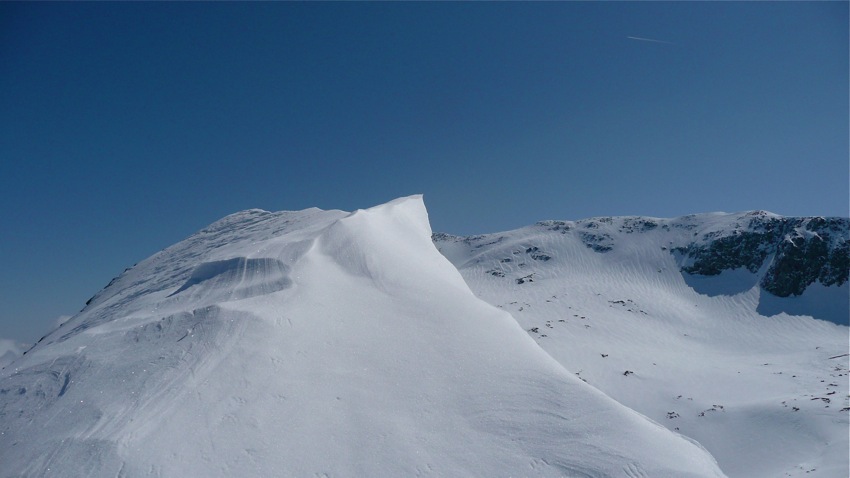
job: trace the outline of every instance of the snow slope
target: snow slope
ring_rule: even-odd
[[[724,477],[709,453],[692,441],[653,422],[589,386],[543,351],[509,314],[476,298],[455,268],[435,248],[422,198],[414,196],[353,213],[313,210],[274,213],[252,210],[232,215],[127,270],[90,301],[86,309],[49,334],[0,375],[0,476],[445,476]]]
[[[671,219],[633,217],[597,218],[574,222],[548,221],[514,231],[471,237],[434,234],[439,250],[456,265],[473,291],[482,299],[512,314],[533,339],[564,367],[599,390],[672,430],[692,438],[708,448],[728,476],[749,478],[793,476],[848,477],[848,328],[834,322],[846,322],[848,314],[848,285],[811,283],[801,295],[782,298],[769,294],[759,285],[774,262],[769,244],[756,244],[750,250],[763,253],[764,264],[721,271],[711,276],[683,273],[694,261],[681,251],[693,250],[721,237],[751,237],[746,225],[753,216],[766,216],[766,213],[710,214]],[[831,238],[835,247],[846,247],[846,232]],[[744,249],[733,241],[728,249],[734,256]],[[710,258],[720,264],[729,259],[716,252]]]

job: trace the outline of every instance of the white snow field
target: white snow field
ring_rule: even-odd
[[[712,453],[727,476],[746,478],[799,476],[841,478],[848,477],[848,327],[844,326],[848,316],[848,285],[827,287],[815,282],[800,297],[776,298],[758,287],[766,265],[755,274],[742,267],[708,277],[680,272],[687,259],[673,251],[701,238],[736,234],[754,213],[697,215],[674,219],[630,217],[598,218],[574,222],[548,221],[510,232],[465,238],[440,234],[434,235],[437,246],[458,268],[477,296],[507,312],[562,366],[607,395],[674,431],[697,441]],[[772,309],[773,316],[759,314]]]
[[[0,374],[0,476],[325,477],[404,476],[549,477],[725,477],[711,455],[696,442],[664,427],[613,400],[563,367],[573,355],[589,362],[576,364],[604,390],[606,368],[592,368],[589,357],[566,350],[545,352],[525,330],[529,318],[514,309],[523,327],[508,313],[475,297],[457,270],[435,247],[422,197],[414,196],[355,213],[317,210],[271,213],[255,209],[231,215],[126,271],[90,301],[84,310],[52,332]],[[672,387],[695,400],[677,408],[685,416],[716,397],[700,382],[721,380],[742,360],[741,390],[730,384],[717,393],[731,406],[706,420],[737,419],[746,453],[763,448],[748,441],[769,429],[776,433],[763,447],[791,444],[820,467],[834,452],[823,444],[846,416],[806,400],[808,377],[792,391],[769,373],[822,370],[822,355],[835,350],[828,336],[842,331],[811,319],[789,318],[762,329],[774,339],[761,346],[746,325],[723,334],[700,313],[644,318],[645,327],[613,328],[630,322],[631,313],[612,308],[611,326],[586,330],[561,328],[559,333],[583,340],[608,329],[609,343],[596,342],[592,352],[609,351],[609,360],[636,371],[624,380],[653,385],[634,388],[620,386],[609,392],[627,404],[633,394],[650,393],[665,410]],[[694,377],[673,383],[688,367],[676,363],[702,359],[724,345],[705,342],[721,335],[734,337],[726,355],[710,354],[719,364],[693,363]],[[654,314],[680,307],[694,307],[671,293],[657,298],[634,294]],[[639,340],[696,348],[628,355],[648,347]],[[790,412],[773,404],[782,397],[806,409],[789,423]],[[758,368],[748,362],[770,352],[772,365]],[[749,341],[756,355],[735,355],[736,346]],[[691,330],[691,342],[673,338],[683,329]],[[689,435],[711,439],[720,435],[706,426],[707,433]],[[473,281],[485,292],[496,293],[500,288]],[[700,423],[682,418],[688,433]],[[584,297],[576,306],[590,308],[595,303]],[[660,361],[656,375],[650,372],[649,360]],[[632,400],[636,406],[653,403],[649,398]],[[744,313],[741,322],[762,318]],[[762,465],[767,458],[749,456]],[[633,289],[651,291],[650,284]]]

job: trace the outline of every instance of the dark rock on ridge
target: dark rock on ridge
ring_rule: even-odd
[[[816,282],[829,286],[835,285],[840,286],[847,282],[850,269],[850,244],[848,240],[848,218],[825,218],[773,217],[757,212],[750,214],[751,218],[748,224],[741,230],[708,233],[703,236],[703,241],[693,243],[685,247],[674,248],[671,252],[680,253],[693,260],[692,264],[682,268],[682,272],[709,276],[718,274],[722,271],[744,267],[756,274],[770,258],[767,270],[759,283],[763,289],[779,297],[784,297],[801,295],[807,287]]]

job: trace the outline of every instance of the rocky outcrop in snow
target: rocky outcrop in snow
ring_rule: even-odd
[[[807,218],[781,217],[758,211],[743,216],[727,229],[709,231],[687,246],[679,246],[673,250],[691,259],[692,263],[682,268],[683,272],[711,276],[729,270],[743,267],[753,273],[758,272],[769,259],[768,269],[759,282],[764,290],[779,297],[799,296],[812,284],[817,282],[825,286],[840,286],[847,282],[850,269],[850,242],[847,218]]]

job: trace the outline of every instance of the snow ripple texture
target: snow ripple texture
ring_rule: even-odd
[[[726,269],[713,276],[689,274],[684,270],[693,260],[679,251],[700,249],[718,238],[748,238],[764,224],[802,225],[787,239],[806,232],[812,223],[835,225],[830,240],[838,254],[847,243],[847,218],[784,218],[759,211],[732,214],[714,213],[671,219],[640,217],[605,217],[574,221],[547,221],[513,231],[469,237],[434,234],[436,247],[457,266],[476,296],[509,313],[544,350],[581,380],[675,432],[696,440],[710,451],[726,474],[740,478],[809,477],[845,478],[848,474],[848,414],[850,410],[848,352],[848,283],[835,284],[811,283],[800,296],[777,297],[763,290],[761,283],[774,261],[768,253],[750,269],[742,267]],[[730,246],[733,257],[711,256],[719,264],[734,263],[743,249]]]

